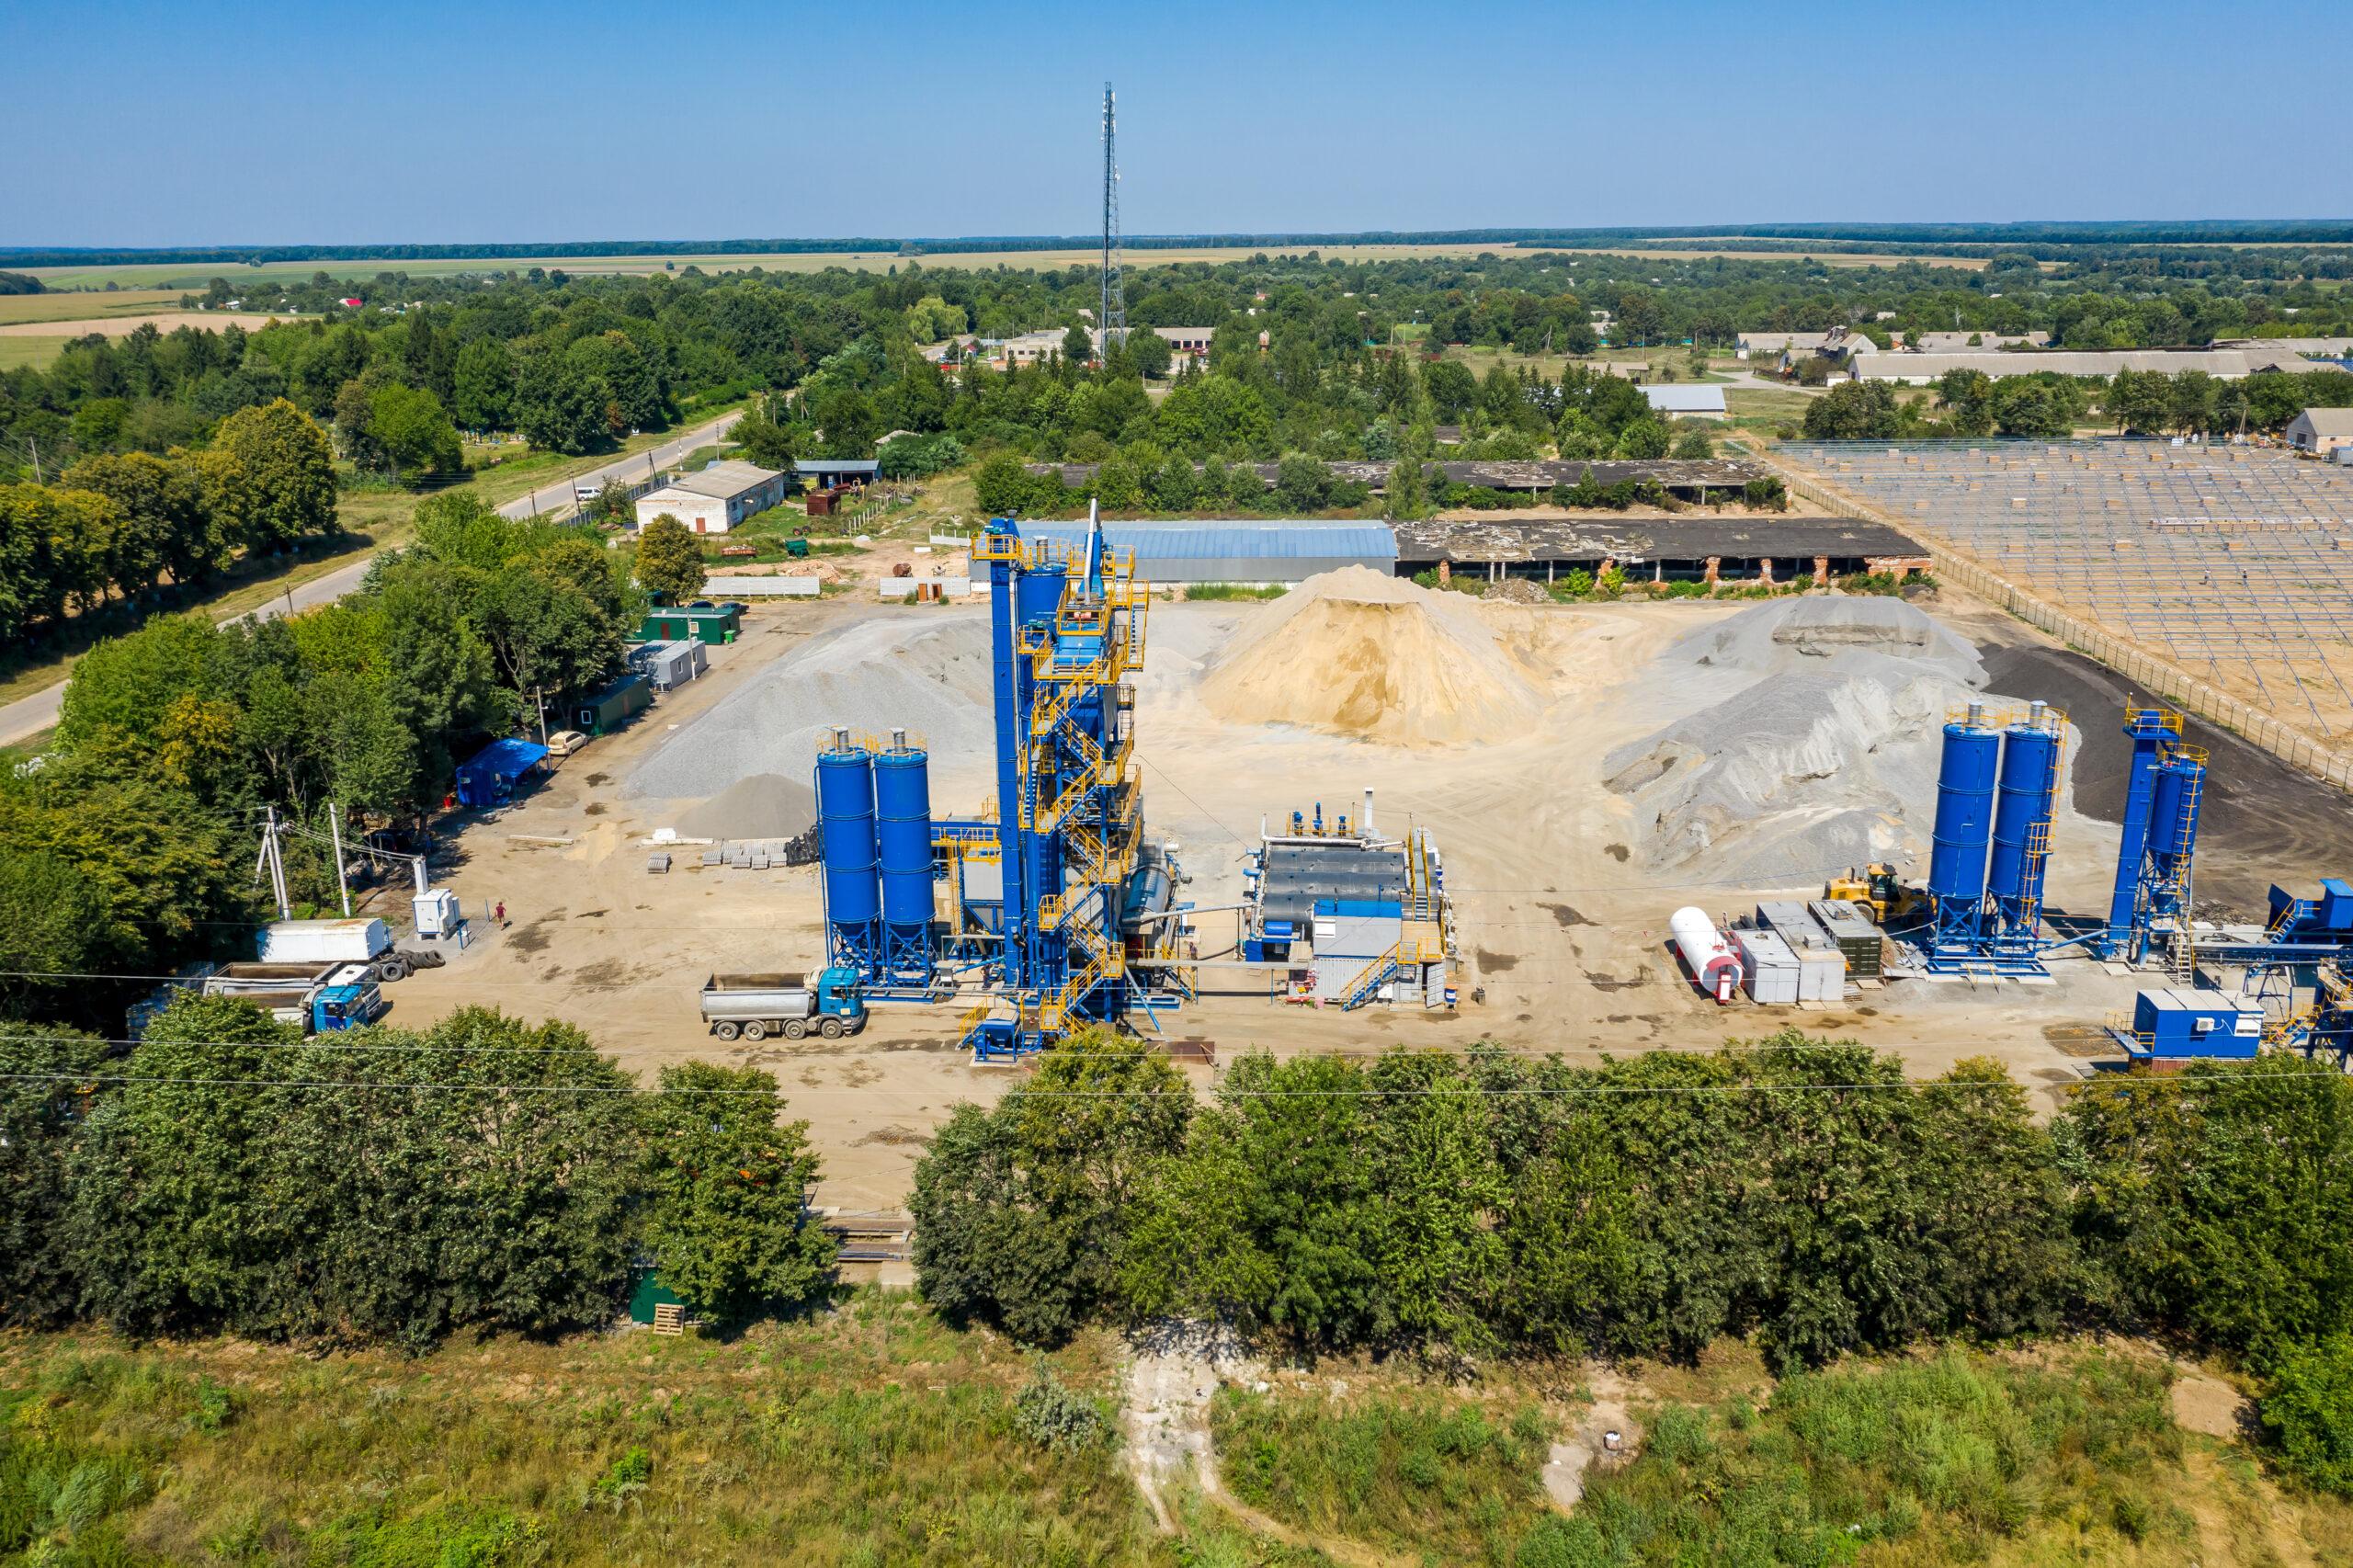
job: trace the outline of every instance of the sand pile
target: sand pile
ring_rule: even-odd
[[[1531,673],[1465,596],[1427,589],[1359,565],[1316,576],[1240,621],[1236,640],[1209,665],[1199,691],[1210,711],[1233,723],[1292,723],[1392,745],[1476,744],[1516,739],[1537,720],[1544,701]]]
[[[904,727],[930,744],[936,775],[943,766],[984,766],[992,744],[988,622],[981,616],[962,615],[937,619],[889,617],[858,623],[813,640],[774,664],[663,742],[630,776],[627,794],[658,799],[711,801],[739,782],[767,774],[803,783],[812,778],[818,744],[837,725],[878,734]],[[776,836],[738,831],[726,836]]]
[[[1984,676],[1974,648],[1916,608],[1894,600],[1798,598],[1760,606],[1678,641],[1665,656],[1665,676],[1685,690],[1696,680],[1723,695],[1646,739],[1618,747],[1603,760],[1607,787],[1634,801],[1648,828],[1645,860],[1655,870],[1706,870],[1710,879],[1772,885],[1813,881],[1833,869],[1876,858],[1908,858],[1923,849],[1933,801],[1942,724],[1949,710],[1974,696]]]
[[[813,789],[808,783],[771,772],[745,778],[680,815],[675,826],[681,835],[721,839],[790,838],[801,833],[814,821],[815,808]]]

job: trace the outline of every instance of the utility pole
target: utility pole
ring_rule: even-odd
[[[347,867],[340,836],[340,809],[335,802],[328,802],[328,814],[332,846],[335,857],[341,911],[344,917],[349,918],[353,913],[347,882]]]
[[[36,483],[45,483],[39,455],[37,439],[28,437],[28,443],[36,473]]]
[[[278,828],[274,806],[267,807],[262,860],[268,872],[279,920],[288,920],[292,917],[279,844]]]
[[[545,719],[545,705],[542,687],[535,683],[534,693],[540,732],[543,748],[548,744],[548,733]]]

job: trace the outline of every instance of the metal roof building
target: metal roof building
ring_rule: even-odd
[[[2057,350],[1999,350],[1960,353],[1880,353],[1858,359],[1854,372],[1858,379],[1924,385],[1954,369],[1974,369],[1995,379],[2047,371],[2068,376],[2110,378],[2120,370],[2176,372],[2199,369],[2217,379],[2232,380],[2269,369],[2296,373],[2336,368],[2278,350],[2215,348],[2208,349]]]
[[[1641,390],[1653,411],[1671,415],[1725,415],[1727,409],[1723,387],[1719,384],[1664,385],[1644,385]]]
[[[1394,535],[1389,526],[1371,522],[1209,520],[1201,521],[1107,521],[1102,525],[1108,545],[1135,551],[1137,576],[1152,583],[1295,584],[1313,575],[1350,565],[1362,565],[1388,575],[1393,573],[1397,551]],[[1022,521],[1018,526],[1023,536],[1074,549],[1085,541],[1087,526],[1082,522]]]

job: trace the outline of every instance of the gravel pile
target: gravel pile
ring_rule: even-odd
[[[1985,678],[1974,647],[1914,607],[1896,600],[1806,598],[1765,604],[1679,640],[1663,660],[1679,680],[1711,679],[1725,692],[1720,700],[1606,756],[1607,787],[1632,800],[1648,831],[1644,853],[1648,868],[1768,886],[1810,881],[1836,868],[1877,858],[1908,859],[1923,851],[1933,809],[1941,727],[1949,710],[1976,696]]]
[[[763,773],[745,778],[680,815],[675,826],[684,836],[720,839],[789,839],[801,833],[814,821],[815,808],[812,786],[782,775]]]
[[[1319,574],[1243,619],[1231,643],[1209,665],[1199,687],[1203,703],[1216,716],[1236,725],[1291,724],[1392,745],[1422,746],[1498,743],[1524,735],[1540,714],[1544,698],[1529,669],[1466,595],[1429,589],[1358,565]]]
[[[624,792],[633,797],[704,801],[714,808],[730,787],[765,774],[802,781],[812,778],[818,747],[836,725],[879,735],[904,727],[930,745],[936,773],[942,762],[983,763],[993,744],[987,621],[977,615],[938,619],[888,617],[858,623],[797,649],[665,740],[629,777]],[[696,836],[750,836],[722,832]]]

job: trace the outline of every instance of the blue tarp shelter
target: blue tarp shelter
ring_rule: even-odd
[[[500,803],[511,796],[516,783],[543,763],[550,754],[546,746],[515,738],[496,740],[457,768],[456,791],[460,803],[467,809],[481,809]]]

